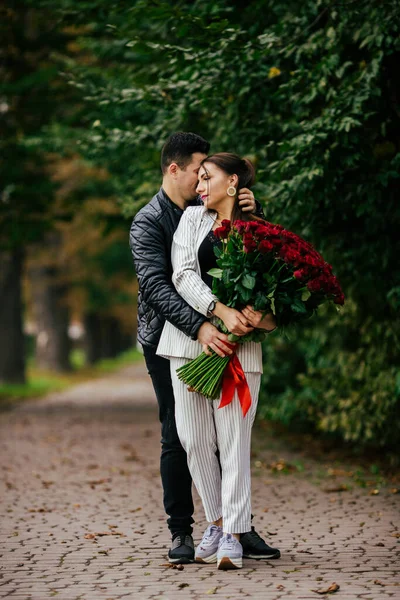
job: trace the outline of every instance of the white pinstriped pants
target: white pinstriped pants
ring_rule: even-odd
[[[212,522],[223,517],[223,529],[225,533],[244,533],[251,530],[251,488],[250,455],[251,431],[256,412],[261,377],[260,373],[245,373],[253,402],[244,418],[236,391],[232,403],[218,410],[220,400],[210,401],[200,394],[187,391],[187,385],[178,379],[176,370],[190,359],[170,357],[170,362],[175,401],[175,416],[178,435],[187,454],[188,464],[194,483],[203,503],[207,521]],[[217,446],[220,454],[221,471],[216,454]]]

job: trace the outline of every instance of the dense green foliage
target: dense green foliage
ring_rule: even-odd
[[[398,321],[392,328],[388,323],[375,321],[371,316],[360,326],[358,322],[356,305],[348,299],[346,308],[339,317],[325,309],[311,328],[300,327],[293,331],[289,340],[284,339],[275,333],[270,335],[264,346],[264,372],[260,413],[263,417],[280,422],[296,430],[316,430],[359,445],[369,445],[396,448],[400,435],[400,374],[397,366],[399,330]]]
[[[132,214],[148,199],[161,180],[157,165],[161,144],[172,130],[194,130],[211,140],[213,151],[228,150],[251,156],[258,167],[257,197],[266,203],[267,217],[308,238],[334,267],[349,300],[341,316],[324,316],[293,336],[290,343],[277,340],[267,348],[262,409],[269,417],[333,432],[358,443],[393,443],[398,436],[394,419],[399,410],[399,328],[397,314],[400,303],[399,235],[400,207],[398,200],[400,155],[399,82],[397,71],[400,55],[398,2],[361,1],[334,3],[311,0],[302,3],[253,0],[245,2],[222,0],[168,3],[161,1],[108,2],[88,0],[78,5],[68,0],[42,3],[61,11],[66,22],[79,27],[77,44],[87,53],[87,61],[66,60],[70,82],[79,88],[87,106],[79,134],[79,149],[87,158],[108,167],[125,214]]]

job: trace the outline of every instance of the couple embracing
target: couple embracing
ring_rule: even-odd
[[[261,345],[253,341],[238,345],[237,355],[244,371],[251,396],[250,410],[244,416],[236,393],[229,405],[219,408],[220,400],[209,400],[197,392],[188,391],[187,386],[177,377],[176,370],[201,353],[214,351],[222,357],[233,352],[227,336],[213,324],[217,316],[231,333],[242,337],[257,327],[270,331],[275,328],[274,316],[261,314],[249,306],[239,311],[222,304],[212,292],[212,281],[208,272],[216,266],[215,246],[222,243],[213,233],[224,219],[258,220],[262,214],[250,189],[254,179],[254,168],[250,162],[230,153],[209,154],[209,143],[197,134],[178,132],[169,137],[161,152],[162,188],[136,216],[131,226],[130,241],[139,286],[138,309],[138,339],[142,346],[146,363],[158,401],[162,435],[161,470],[165,512],[169,515],[168,524],[172,537],[172,544],[168,556],[171,563],[216,563],[219,569],[242,568],[242,558],[268,559],[281,557],[279,550],[271,547],[262,539],[251,524],[251,490],[250,457],[251,430],[256,412],[262,369]],[[193,514],[192,479],[202,500],[208,525],[202,539],[195,550],[192,535]]]

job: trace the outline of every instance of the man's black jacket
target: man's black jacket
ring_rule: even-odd
[[[130,244],[139,285],[138,302],[138,340],[143,345],[156,348],[158,343],[166,319],[191,338],[196,339],[199,328],[207,319],[188,305],[178,293],[172,282],[171,251],[173,236],[184,211],[172,202],[161,188],[148,204],[140,210],[133,220],[130,232]]]

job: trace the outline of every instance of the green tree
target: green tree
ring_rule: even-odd
[[[110,3],[88,0],[78,12],[70,0],[58,4],[64,19],[84,27],[78,43],[92,59],[85,64],[70,65],[70,82],[83,92],[88,127],[80,132],[80,148],[86,157],[108,168],[124,213],[131,216],[150,197],[160,178],[157,163],[161,144],[172,130],[194,130],[211,140],[213,150],[233,150],[252,157],[258,168],[257,196],[265,201],[268,217],[306,236],[332,262],[349,299],[347,317],[323,317],[301,333],[304,339],[291,342],[281,356],[283,363],[297,357],[284,387],[274,391],[275,417],[293,423],[307,404],[322,402],[316,411],[311,410],[308,421],[326,431],[335,432],[354,441],[392,443],[399,431],[391,428],[387,437],[381,435],[399,409],[400,386],[395,377],[399,362],[399,328],[397,312],[400,303],[399,236],[400,207],[397,198],[399,186],[399,92],[397,72],[400,46],[398,2],[384,3],[374,0],[334,3],[310,0],[303,3],[254,0],[247,3],[226,0],[167,3],[160,0]],[[372,405],[374,409],[368,426],[359,428],[356,424]],[[273,374],[266,369],[265,392],[271,396]],[[354,375],[348,365],[367,364]],[[378,373],[382,372],[385,386],[375,387]]]
[[[32,151],[25,142],[28,137],[36,134],[54,111],[54,98],[51,84],[56,75],[56,68],[48,62],[49,39],[55,43],[49,22],[40,20],[38,12],[33,9],[27,9],[23,2],[4,2],[0,10],[0,34],[2,39],[1,84],[0,88],[1,118],[0,167],[2,185],[0,208],[0,250],[3,269],[0,276],[0,324],[7,344],[3,344],[0,353],[0,380],[13,381],[23,381],[25,376],[22,322],[21,278],[26,245],[40,238],[49,227],[48,206],[52,201],[53,187],[46,172],[47,161],[40,151]]]

